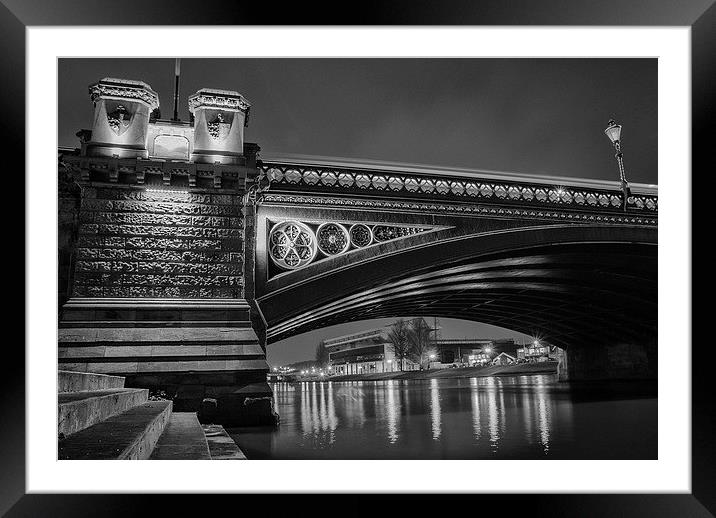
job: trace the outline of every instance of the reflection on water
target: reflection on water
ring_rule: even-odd
[[[330,382],[278,383],[273,385],[275,404],[282,422],[276,430],[251,428],[228,430],[250,458],[567,458],[656,458],[656,398],[604,399],[595,394],[578,399],[550,375],[462,379],[392,380],[380,382]]]
[[[437,441],[440,437],[441,429],[441,415],[438,380],[434,378],[430,382],[430,408],[432,427],[432,438]]]

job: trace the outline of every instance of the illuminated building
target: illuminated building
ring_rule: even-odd
[[[557,347],[544,344],[537,340],[529,344],[526,344],[517,349],[517,360],[521,362],[533,362],[556,361],[559,352]]]
[[[328,339],[322,342],[329,353],[329,373],[335,375],[362,374],[400,371],[400,362],[395,356],[392,345],[387,337],[389,328],[379,328]],[[415,370],[419,368],[418,364],[408,359],[404,359],[402,371]]]

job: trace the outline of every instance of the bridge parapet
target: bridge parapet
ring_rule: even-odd
[[[608,223],[657,225],[658,193],[655,186],[632,185],[625,213],[622,207],[622,194],[618,183],[553,177],[522,177],[518,175],[475,171],[449,171],[416,167],[391,167],[315,161],[272,160],[259,162],[259,167],[270,184],[269,193],[265,194],[266,201],[277,203],[354,205],[359,202],[348,197],[377,198],[391,202],[368,202],[378,209],[386,208],[432,210],[526,217],[524,216],[594,221]],[[321,200],[326,196],[339,196],[340,200]],[[404,203],[396,205],[396,199]]]

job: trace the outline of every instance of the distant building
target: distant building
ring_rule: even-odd
[[[384,327],[324,340],[323,344],[329,353],[329,363],[328,368],[330,374],[338,375],[389,372],[401,370],[399,362],[395,357],[391,342],[387,339],[389,327]],[[402,370],[415,370],[419,368],[417,364],[405,358]]]
[[[517,349],[517,360],[521,362],[534,362],[557,361],[559,351],[558,347],[541,343],[537,340],[532,343],[523,345],[523,346]]]
[[[401,370],[388,337],[391,327],[387,326],[324,340],[322,343],[329,353],[329,373],[335,375],[392,372]],[[437,357],[431,368],[452,363],[471,366],[491,364],[496,358],[500,357],[499,362],[517,361],[516,356],[517,345],[513,339],[504,339],[475,338],[471,339],[444,339],[432,340]],[[403,359],[403,370],[419,370],[419,365],[412,360]]]
[[[309,371],[318,368],[318,362],[314,360],[307,360],[303,361],[296,362],[278,367],[279,370],[283,370],[287,373],[299,373],[305,370]]]
[[[492,365],[510,365],[517,362],[517,358],[505,352],[502,352],[494,358],[491,362]]]
[[[435,343],[441,363],[456,363],[466,365],[483,365],[491,362],[493,358],[504,352],[514,356],[517,348],[514,339],[440,339],[435,342]]]

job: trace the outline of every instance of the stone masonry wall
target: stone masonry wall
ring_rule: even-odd
[[[61,308],[71,295],[74,274],[76,254],[76,246],[79,223],[80,195],[80,188],[61,167],[58,179],[58,308]]]
[[[242,298],[244,294],[243,261],[243,221],[240,196],[232,194],[206,194],[171,191],[151,191],[118,187],[87,187],[83,189],[74,283],[74,296],[87,297],[224,298]]]

